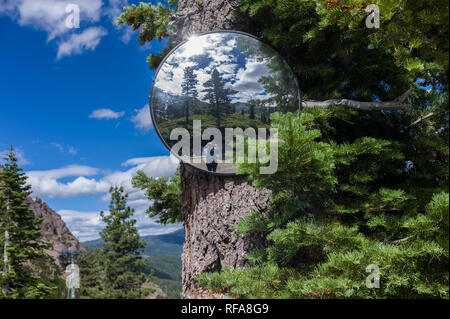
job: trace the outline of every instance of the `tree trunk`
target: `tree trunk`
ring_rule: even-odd
[[[185,238],[182,259],[183,264],[182,285],[182,298],[204,298],[221,297],[211,295],[196,286],[195,277],[202,272],[216,271],[225,266],[233,269],[245,266],[248,262],[245,255],[250,251],[264,247],[264,238],[257,234],[239,236],[232,228],[253,209],[263,210],[270,205],[269,191],[265,189],[255,189],[245,176],[226,177],[208,174],[200,171],[188,165],[180,164],[182,191]],[[205,0],[201,1],[191,0],[179,0],[178,5],[178,10],[171,22],[177,29],[176,38],[178,42],[196,33],[218,30],[239,30],[251,33],[248,19],[233,16],[232,11],[240,4],[240,0]]]
[[[4,241],[3,260],[3,275],[6,276],[10,271],[9,258],[8,254],[7,249],[9,245],[9,234],[8,230],[4,230]],[[7,281],[2,288],[3,295],[4,294],[5,294],[8,289],[9,289]],[[9,210],[9,204],[7,204],[6,210],[5,214],[8,214]],[[6,227],[8,222],[6,219],[4,227],[5,226]]]
[[[171,24],[176,27],[177,32],[176,37],[177,43],[196,33],[218,30],[234,30],[245,31],[251,33],[249,20],[242,16],[237,17],[232,15],[232,11],[239,6],[241,0],[179,0],[177,12],[172,18]]]
[[[256,189],[250,184],[245,176],[224,177],[201,172],[189,165],[181,164],[180,169],[181,178],[185,236],[182,258],[183,265],[182,284],[182,298],[205,298],[212,297],[200,289],[195,283],[196,276],[203,272],[210,272],[219,270],[225,266],[234,269],[247,265],[246,253],[264,247],[264,238],[258,234],[237,235],[232,228],[236,224],[252,210],[263,210],[270,205],[269,191],[265,189]]]
[[[7,248],[9,244],[9,233],[6,229],[4,232],[4,244],[3,259],[4,265],[3,269],[3,273],[5,276],[8,272],[8,265],[9,261],[7,252]]]

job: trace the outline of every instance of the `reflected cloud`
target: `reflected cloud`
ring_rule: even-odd
[[[294,74],[285,61],[274,49],[253,37],[242,33],[229,31],[212,33],[192,37],[169,54],[160,67],[154,80],[150,102],[154,122],[159,134],[169,149],[178,141],[170,141],[170,133],[177,128],[186,129],[192,138],[193,120],[200,120],[204,129],[216,128],[223,134],[226,128],[270,128],[271,114],[275,112],[294,112],[299,111],[300,91]],[[202,149],[209,141],[201,141]],[[227,172],[236,172],[236,167],[227,170]],[[225,148],[224,141],[218,148]]]

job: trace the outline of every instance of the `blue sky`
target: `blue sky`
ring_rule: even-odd
[[[113,185],[122,185],[130,194],[130,205],[136,209],[139,231],[144,235],[171,232],[180,225],[162,226],[151,221],[144,213],[149,204],[141,192],[131,188],[130,180],[137,169],[142,169],[151,176],[171,176],[178,165],[168,157],[168,152],[158,138],[152,126],[147,104],[153,74],[145,60],[149,53],[158,51],[165,45],[156,41],[142,48],[137,42],[137,33],[130,32],[129,28],[116,26],[113,21],[123,6],[133,2],[122,0],[0,0],[0,154],[4,154],[11,143],[17,150],[21,165],[27,173],[34,192],[33,196],[42,198],[56,211],[60,213],[74,234],[82,240],[97,238],[102,225],[99,219],[99,211],[108,209],[107,189]],[[81,16],[79,29],[70,29],[65,26],[67,15],[64,8],[71,3],[79,5]]]

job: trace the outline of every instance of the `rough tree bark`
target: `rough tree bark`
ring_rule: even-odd
[[[205,0],[201,1],[195,0],[179,0],[176,14],[171,19],[171,23],[176,29],[176,43],[196,33],[218,30],[234,30],[245,31],[251,33],[249,20],[242,16],[238,17],[232,14],[233,10],[238,7],[241,2],[240,0]]]
[[[182,288],[182,298],[203,298],[220,297],[211,295],[199,288],[196,284],[195,279],[198,274],[207,271],[216,271],[225,266],[235,269],[247,264],[246,254],[253,249],[262,247],[263,239],[256,234],[240,236],[231,228],[242,218],[254,209],[264,210],[270,203],[269,192],[264,189],[255,189],[245,176],[225,177],[204,173],[188,165],[181,164],[180,168],[182,191],[185,238],[182,259],[183,263]],[[176,38],[178,42],[195,33],[230,29],[251,32],[247,19],[233,17],[232,12],[240,2],[239,0],[224,1],[220,0],[179,0],[178,5],[178,11],[171,21],[177,30]]]

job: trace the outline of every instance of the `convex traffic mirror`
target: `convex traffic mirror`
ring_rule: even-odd
[[[270,130],[271,114],[275,112],[299,112],[301,103],[299,86],[295,75],[284,59],[270,46],[250,35],[241,32],[229,31],[221,31],[194,36],[176,47],[164,59],[155,75],[150,96],[150,106],[153,123],[160,137],[168,149],[182,161],[199,169],[216,174],[236,174],[238,161],[256,154],[247,143],[257,140],[260,146],[261,139],[267,141],[274,137]],[[249,162],[261,160],[257,158],[244,159]],[[245,147],[239,147],[239,141],[245,141]],[[258,146],[258,156],[262,153]]]

